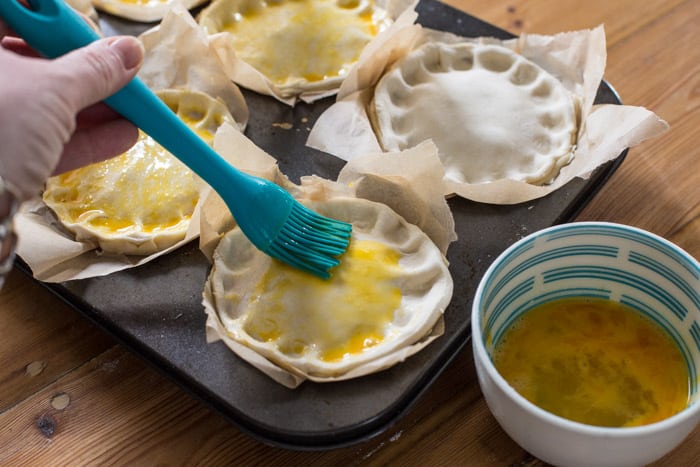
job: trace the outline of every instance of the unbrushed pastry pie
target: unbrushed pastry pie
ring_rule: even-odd
[[[215,250],[212,270],[205,286],[205,305],[210,320],[215,319],[220,333],[292,373],[316,380],[341,377],[348,372],[368,364],[377,365],[374,372],[391,365],[376,364],[379,359],[387,359],[424,338],[438,321],[451,299],[453,284],[444,256],[424,233],[383,204],[357,198],[337,198],[323,202],[309,203],[308,206],[321,214],[352,223],[353,235],[347,252],[342,256],[340,265],[333,269],[331,279],[325,280],[290,267],[259,252],[237,228],[227,233]]]
[[[406,149],[430,138],[438,147],[441,160],[446,170],[445,179],[450,182],[477,184],[503,179],[515,180],[537,185],[550,183],[572,158],[578,130],[576,98],[554,77],[534,63],[503,46],[477,43],[448,43],[430,42],[416,49],[401,60],[378,81],[368,113],[381,145],[387,151]]]
[[[110,14],[135,21],[144,22],[152,22],[161,20],[178,0],[91,0],[96,8]],[[208,0],[179,0],[185,8],[190,9],[205,3]]]
[[[74,234],[77,241],[93,242],[105,252],[118,254],[149,255],[170,247],[185,237],[194,210],[199,200],[200,182],[193,172],[142,131],[137,143],[125,153],[114,158],[52,177],[47,182],[43,197],[44,202],[51,208],[64,227]],[[211,144],[217,128],[227,121],[234,125],[233,119],[225,105],[205,94],[179,90],[157,91],[160,98],[203,139]]]
[[[392,22],[385,10],[378,7],[373,0],[216,0],[202,12],[198,21],[210,35],[228,31],[236,56],[250,65],[267,78],[285,97],[297,95],[304,91],[332,89],[338,87],[344,76],[357,60],[365,45]]]

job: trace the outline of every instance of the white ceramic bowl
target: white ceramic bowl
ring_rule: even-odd
[[[700,395],[698,376],[700,372],[700,263],[680,248],[660,237],[633,227],[602,222],[581,222],[552,227],[535,233],[517,242],[499,256],[489,268],[477,289],[472,312],[472,342],[479,383],[489,408],[504,430],[523,448],[544,461],[560,466],[616,466],[643,465],[658,459],[676,447],[700,422]],[[490,356],[502,333],[515,318],[537,304],[571,296],[588,296],[611,299],[628,305],[659,323],[672,336],[684,355],[691,379],[689,403],[686,409],[667,419],[644,426],[625,428],[605,428],[574,422],[552,414],[536,406],[517,393],[495,369]]]

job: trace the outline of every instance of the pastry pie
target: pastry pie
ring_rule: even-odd
[[[505,179],[540,185],[550,183],[573,157],[578,129],[577,99],[554,77],[534,63],[503,46],[477,43],[447,43],[434,42],[424,44],[407,55],[385,74],[378,83],[368,112],[379,141],[385,151],[404,150],[430,138],[437,146],[446,172],[445,180],[455,183],[479,184]]]
[[[337,88],[347,72],[356,62],[367,43],[392,22],[391,17],[371,0],[216,0],[202,12],[198,21],[210,35],[227,31],[236,57],[250,65],[266,78],[285,97],[298,95],[305,91],[317,91]]]
[[[148,255],[166,249],[184,238],[189,226],[191,217],[199,200],[200,182],[193,172],[147,135],[141,132],[137,143],[125,153],[114,158],[52,177],[47,182],[43,197],[44,202],[50,207],[65,228],[73,234],[78,241],[92,242],[105,252],[117,254]],[[204,94],[185,91],[168,90],[157,93],[198,135],[211,144],[217,128],[227,121],[233,125],[233,119],[223,103]]]
[[[224,235],[215,252],[213,268],[205,286],[205,305],[210,318],[215,320],[220,333],[293,374],[319,381],[329,378],[339,378],[366,365],[373,365],[376,371],[388,366],[379,363],[419,341],[427,335],[442,315],[452,296],[453,283],[444,256],[424,233],[383,204],[357,198],[337,198],[324,202],[309,203],[309,207],[324,215],[352,223],[353,235],[348,249],[327,281],[292,268],[257,251],[237,228]],[[404,357],[393,359],[395,364]]]

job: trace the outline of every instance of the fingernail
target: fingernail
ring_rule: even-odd
[[[117,38],[108,44],[118,52],[125,69],[130,70],[140,65],[143,59],[144,51],[142,43],[137,38],[125,36]]]

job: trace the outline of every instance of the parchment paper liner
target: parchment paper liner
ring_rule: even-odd
[[[215,54],[211,52],[207,38],[186,9],[176,6],[163,20],[160,25],[146,32],[141,37],[147,52],[139,75],[152,90],[171,89],[183,89],[203,92],[211,96],[216,96],[226,104],[233,116],[240,131],[244,129],[248,119],[248,109],[240,90],[225,75]],[[183,240],[165,250],[146,256],[107,255],[100,252],[93,243],[75,241],[74,236],[63,228],[50,209],[39,199],[30,201],[24,204],[15,219],[15,225],[19,235],[18,254],[32,270],[34,277],[45,282],[59,282],[105,275],[144,264],[199,237],[199,213],[202,202],[210,188],[203,183],[199,203],[195,208],[188,230]]]
[[[505,46],[534,62],[558,79],[580,101],[581,121],[578,133],[578,142],[572,162],[564,168],[551,184],[541,186],[505,179],[479,184],[447,182],[445,195],[458,195],[475,201],[496,204],[514,204],[528,201],[548,195],[576,177],[588,178],[593,170],[618,156],[624,150],[668,130],[668,124],[650,111],[641,107],[608,104],[594,105],[594,100],[605,69],[606,49],[604,29],[600,26],[594,29],[548,35],[524,34],[516,39],[502,41],[494,38],[467,38],[414,25],[405,28],[373,56],[368,53],[349,74],[340,88],[336,102],[319,117],[309,135],[307,145],[348,161],[369,151],[382,151],[369,120],[367,111],[375,85],[392,64],[412,50],[427,42],[442,42],[449,43],[479,41]]]
[[[357,197],[387,204],[405,219],[421,228],[429,236],[444,255],[450,243],[457,239],[452,214],[443,196],[442,179],[444,172],[437,155],[437,149],[432,142],[427,141],[411,149],[395,154],[388,164],[384,154],[370,154],[357,158],[345,166],[335,182],[315,176],[302,177],[300,185],[296,185],[280,172],[274,159],[240,133],[224,124],[218,131],[214,143],[216,150],[231,163],[245,172],[272,180],[284,187],[299,200],[323,201],[337,197]],[[203,294],[203,303],[207,314],[206,333],[208,342],[222,340],[232,351],[282,385],[293,389],[307,379],[317,382],[329,382],[353,378],[383,370],[400,362],[423,348],[444,332],[444,323],[441,317],[430,333],[417,342],[391,354],[368,363],[337,377],[321,378],[282,368],[231,338],[218,317],[208,279]],[[200,247],[210,260],[221,237],[235,225],[221,198],[211,191],[202,207]]]
[[[222,61],[231,80],[243,87],[264,95],[268,95],[288,105],[293,106],[300,100],[304,102],[311,103],[323,98],[336,94],[343,79],[324,80],[324,83],[332,84],[332,88],[320,87],[316,84],[311,83],[311,86],[319,89],[304,89],[308,86],[300,86],[297,94],[291,96],[286,93],[255,68],[237,56],[229,40],[227,31],[210,35],[211,43]],[[381,50],[398,33],[407,25],[414,23],[418,16],[415,10],[418,0],[375,0],[378,6],[385,9],[394,21],[390,27],[380,33],[366,45],[361,55],[360,60],[371,50]]]

